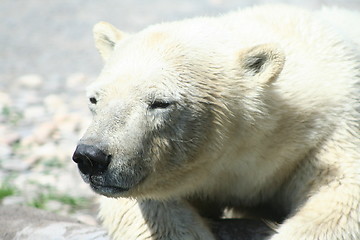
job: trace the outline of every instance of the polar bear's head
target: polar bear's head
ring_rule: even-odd
[[[78,165],[83,178],[97,193],[112,197],[123,196],[141,197],[141,196],[162,198],[192,191],[204,183],[213,170],[218,158],[223,154],[223,150],[232,138],[234,131],[239,132],[246,138],[251,124],[261,117],[264,106],[259,97],[262,88],[274,80],[282,69],[284,57],[273,45],[262,45],[243,50],[225,49],[222,43],[206,43],[202,40],[189,37],[185,38],[169,25],[156,26],[134,35],[124,34],[109,24],[103,22],[95,25],[94,32],[96,45],[105,62],[105,67],[97,80],[88,87],[89,108],[93,114],[93,121],[81,140],[72,158]]]

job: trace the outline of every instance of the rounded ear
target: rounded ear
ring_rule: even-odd
[[[109,57],[113,50],[117,42],[123,39],[127,35],[122,32],[112,25],[106,22],[100,22],[93,26],[94,41],[95,39],[95,45],[103,59],[106,61]]]
[[[264,84],[270,83],[276,79],[282,70],[285,62],[285,57],[284,53],[280,50],[276,44],[261,44],[244,50],[240,52],[238,60],[239,60],[241,67],[242,74],[253,79],[255,81],[259,83]]]

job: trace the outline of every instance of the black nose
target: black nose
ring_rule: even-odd
[[[98,175],[104,172],[107,168],[110,162],[110,155],[106,155],[106,154],[96,147],[92,145],[79,144],[76,149],[74,153],[72,158],[74,162],[76,162],[80,171],[85,174],[94,175]]]

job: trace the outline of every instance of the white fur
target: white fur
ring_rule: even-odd
[[[204,221],[187,202],[187,198],[209,199],[219,206],[231,208],[235,210],[256,208],[260,204],[267,204],[288,214],[271,240],[333,240],[338,239],[355,240],[360,239],[360,172],[359,95],[360,63],[359,52],[360,40],[360,13],[335,8],[323,10],[315,13],[287,6],[264,6],[233,12],[217,18],[199,18],[151,26],[143,31],[118,42],[110,56],[106,47],[106,65],[98,81],[88,88],[89,96],[97,95],[110,105],[129,99],[137,99],[146,89],[157,88],[160,92],[170,88],[174,98],[181,99],[184,94],[193,102],[204,100],[214,108],[215,124],[210,126],[206,144],[201,146],[194,161],[178,168],[176,172],[168,169],[161,158],[154,166],[157,171],[124,197],[136,197],[138,201],[126,198],[106,199],[102,202],[100,214],[115,239],[215,239]],[[259,74],[246,73],[246,66],[242,66],[242,60],[261,51],[268,55],[270,60]],[[102,122],[108,122],[111,117],[104,109],[97,122],[91,126],[89,132],[96,132]],[[188,65],[197,67],[186,73],[187,67],[183,64],[182,54],[192,61]],[[140,116],[131,110],[128,114],[135,123]],[[116,136],[108,140],[117,153]],[[165,72],[175,65],[180,72]],[[113,137],[116,130],[105,130]],[[253,50],[253,46],[260,46],[258,50]],[[143,199],[152,199],[149,203]],[[102,48],[102,43],[96,47]]]

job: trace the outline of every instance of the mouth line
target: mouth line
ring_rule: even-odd
[[[146,176],[145,176],[139,181],[129,187],[122,187],[110,184],[106,184],[106,182],[104,182],[104,179],[96,179],[91,178],[94,176],[83,174],[81,172],[81,177],[83,178],[84,182],[88,184],[91,189],[96,193],[107,197],[116,197],[127,196],[133,192],[132,189],[143,182],[146,178]]]
[[[102,185],[95,183],[90,179],[89,183],[92,189],[97,192],[101,194],[106,195],[108,195],[104,193],[110,193],[112,194],[117,193],[121,193],[125,192],[129,190],[129,188],[125,188],[114,186],[106,185]]]

